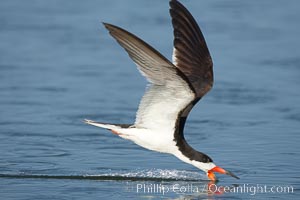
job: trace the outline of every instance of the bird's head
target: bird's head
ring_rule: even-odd
[[[218,166],[216,166],[208,156],[202,153],[198,152],[198,155],[202,154],[201,155],[201,161],[197,160],[199,161],[194,160],[190,163],[192,164],[196,167],[206,172],[208,177],[211,181],[217,181],[217,178],[214,173],[216,172],[221,174],[225,174],[233,177],[237,179],[239,179],[238,177],[231,172],[224,169]],[[199,156],[198,158],[200,158]]]
[[[217,179],[214,173],[214,172],[218,172],[219,173],[228,175],[233,177],[237,179],[239,179],[239,177],[238,177],[231,172],[224,169],[218,166],[214,166],[214,167],[207,171],[207,175],[210,180],[214,181],[218,180]]]
[[[191,154],[187,154],[188,156],[186,157],[192,158],[189,163],[202,170],[207,173],[208,178],[212,181],[217,181],[217,179],[214,173],[216,172],[221,174],[225,174],[233,177],[237,179],[239,179],[238,177],[231,172],[224,169],[216,165],[211,158],[207,155],[203,153],[196,151],[187,145],[186,146],[186,147],[189,147],[184,150],[187,151],[186,149],[190,148],[189,151],[189,152],[193,152]],[[178,157],[181,158],[181,156]]]

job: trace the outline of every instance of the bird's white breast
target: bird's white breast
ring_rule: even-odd
[[[150,150],[165,153],[169,153],[173,154],[174,150],[175,152],[177,148],[175,141],[174,142],[173,130],[163,129],[153,129],[155,130],[150,129],[136,128],[130,128],[132,129],[123,130],[122,132],[128,136],[127,138],[125,137],[127,136],[123,137],[132,141],[138,145]]]

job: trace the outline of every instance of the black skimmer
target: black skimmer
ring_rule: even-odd
[[[96,122],[91,120],[84,120],[88,124],[107,129],[111,131],[122,138],[132,141],[138,145],[150,150],[165,153],[172,154],[184,162],[191,164],[207,173],[209,179],[215,181],[216,179],[214,172],[225,174],[238,178],[234,174],[215,165],[210,157],[205,154],[195,150],[185,141],[183,130],[188,114],[195,104],[212,88],[213,82],[213,65],[211,57],[204,38],[199,27],[191,14],[181,3],[176,0],[170,0],[170,13],[174,30],[173,64],[155,49],[133,34],[117,26],[106,23],[103,23],[109,32],[126,51],[137,66],[142,75],[146,77],[151,84],[144,95],[141,101],[136,116],[135,124],[112,124]]]

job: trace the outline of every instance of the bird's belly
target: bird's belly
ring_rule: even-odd
[[[133,141],[134,142],[138,145],[150,150],[165,153],[171,153],[175,151],[176,149],[176,144],[174,140],[173,134],[169,134],[156,132],[150,132],[148,133],[137,135]]]

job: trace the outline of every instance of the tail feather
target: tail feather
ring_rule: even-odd
[[[84,122],[91,125],[99,127],[110,130],[113,130],[123,128],[128,128],[132,125],[128,124],[109,124],[100,122],[96,122],[91,120],[85,119]]]

